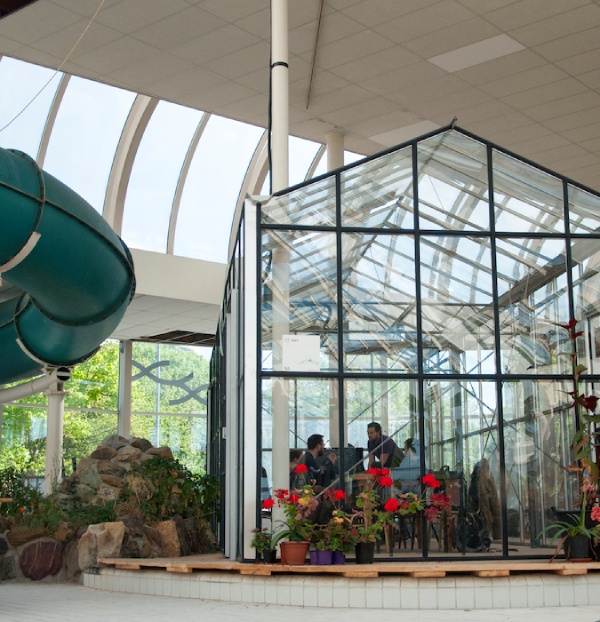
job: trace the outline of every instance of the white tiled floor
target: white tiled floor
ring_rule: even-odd
[[[297,576],[252,576],[212,572],[199,572],[184,576],[159,570],[129,571],[104,568],[97,574],[84,574],[84,586],[115,592],[171,597],[180,599],[197,598],[218,602],[305,607],[382,610],[461,610],[470,609],[481,610],[534,607],[567,607],[592,605],[600,607],[600,574],[593,573],[575,576],[561,576],[549,574],[523,575],[495,578],[465,577],[449,577],[434,579],[419,579],[399,576],[373,579],[356,579],[340,577]]]
[[[180,598],[101,591],[72,584],[24,583],[11,581],[0,583],[0,621],[5,622],[103,622],[109,620],[133,622],[169,622],[177,620],[218,620],[222,622],[264,622],[268,620],[291,622],[331,622],[332,616],[348,615],[348,604],[333,598],[338,608],[309,606],[305,605],[291,606],[201,600],[197,598]],[[474,610],[469,607],[433,611],[429,609],[409,611],[410,622],[429,622],[433,619],[440,619],[444,622],[501,622],[563,622],[576,619],[587,622],[600,621],[600,604],[576,607],[548,607]],[[351,612],[362,622],[381,622],[382,608],[361,608]],[[384,579],[385,591],[400,593],[401,612],[390,614],[400,616],[407,614],[409,600],[404,598],[405,589],[398,590],[395,582]],[[194,576],[178,577],[182,595],[189,584],[191,594],[200,584]],[[347,595],[352,588],[359,592],[358,585],[348,580],[346,586],[333,586],[333,592]],[[289,595],[299,591],[291,583],[278,581],[287,577],[277,577],[276,593],[280,594],[280,587],[287,585]],[[167,582],[160,579],[144,582],[158,592]],[[598,579],[579,593],[599,592]],[[410,593],[414,603],[414,591],[421,590],[421,581],[412,580]],[[452,590],[446,586],[439,588],[436,604],[442,606],[447,595],[440,598],[439,593]],[[576,593],[583,584],[578,576],[577,580],[567,581],[564,585],[573,584]],[[239,582],[221,582],[221,585],[242,586]],[[398,608],[398,599],[383,599]],[[457,596],[468,591],[466,586],[455,591]],[[125,583],[119,575],[118,587],[123,587]],[[554,590],[557,594],[561,590],[555,584]],[[525,587],[520,582],[519,589]]]

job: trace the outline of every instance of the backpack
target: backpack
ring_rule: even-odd
[[[483,518],[479,513],[466,508],[461,508],[458,516],[455,533],[455,546],[461,553],[470,552],[480,552],[489,550],[491,543],[491,539]]]

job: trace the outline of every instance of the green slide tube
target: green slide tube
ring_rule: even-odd
[[[119,324],[135,291],[134,267],[130,252],[104,219],[78,194],[38,167],[33,159],[20,151],[0,149],[0,277],[23,292],[19,297],[0,302],[0,384],[36,375],[45,366],[72,366],[90,357]]]

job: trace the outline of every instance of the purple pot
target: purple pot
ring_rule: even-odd
[[[332,565],[332,559],[333,551],[316,551],[316,565]]]
[[[340,565],[345,564],[346,560],[346,558],[345,554],[339,551],[334,551],[332,555],[332,564],[336,565]]]

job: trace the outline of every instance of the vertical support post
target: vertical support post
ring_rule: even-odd
[[[288,0],[271,0],[271,81],[272,87],[271,172],[272,188],[275,193],[289,186],[289,79],[288,56]],[[289,487],[289,381],[282,379],[275,379],[273,386],[272,404],[273,414],[273,489]],[[273,250],[273,328],[272,332],[273,370],[282,370],[282,352],[283,335],[289,331],[289,252],[282,248]],[[276,519],[276,511],[272,517]]]
[[[118,400],[118,434],[123,437],[129,439],[131,434],[131,406],[132,384],[132,341],[121,341],[119,345],[119,377]]]
[[[326,135],[327,159],[327,170],[331,171],[341,167],[344,165],[344,137],[342,133],[338,132],[333,132]]]
[[[62,459],[63,437],[64,409],[64,398],[67,393],[63,390],[64,384],[61,382],[56,382],[51,385],[46,393],[48,397],[45,471],[44,488],[44,494],[49,495],[52,491],[53,487],[61,481],[62,477]]]

